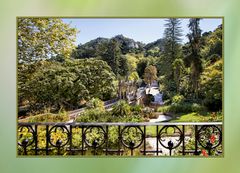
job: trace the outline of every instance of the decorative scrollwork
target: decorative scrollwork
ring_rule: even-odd
[[[142,153],[145,155],[151,154],[152,155],[180,155],[178,154],[186,155],[186,153],[190,155],[199,155],[201,151],[203,155],[222,155],[222,123],[219,122],[215,123],[189,123],[189,125],[185,123],[181,124],[173,123],[162,124],[129,123],[125,124],[119,123],[75,123],[71,124],[67,123],[18,123],[17,132],[18,154],[23,155],[63,155],[74,154],[89,155],[90,151],[94,155],[112,155],[116,153],[119,155],[138,155]],[[150,135],[150,139],[145,131],[149,130],[150,125],[156,129],[152,128],[150,129],[156,131],[156,136]],[[185,126],[191,127],[186,130],[185,134]],[[189,150],[188,144],[192,146]]]
[[[202,147],[209,150],[213,149],[217,147],[221,144],[222,140],[222,133],[219,127],[218,127],[214,125],[203,125],[198,131],[198,133],[197,140]]]
[[[174,125],[169,125],[162,127],[162,128],[158,133],[158,140],[163,147],[170,150],[177,148],[182,142],[184,137],[182,132],[178,126]]]
[[[133,149],[138,148],[143,142],[144,138],[144,134],[142,130],[139,126],[126,126],[122,129],[121,136],[121,141],[124,146],[128,148]]]
[[[20,146],[25,148],[33,144],[35,140],[34,137],[36,134],[35,135],[35,130],[33,129],[31,125],[27,125],[25,126],[19,126],[18,129],[18,145],[20,145]]]
[[[87,146],[95,148],[97,148],[101,146],[105,143],[106,133],[103,127],[101,126],[88,126],[85,130],[83,136],[84,139],[83,139]]]
[[[67,127],[63,125],[56,125],[52,127],[51,127],[49,131],[49,142],[52,146],[57,147],[62,147],[66,145],[68,144],[66,143],[68,143],[70,139],[70,135],[69,131]]]

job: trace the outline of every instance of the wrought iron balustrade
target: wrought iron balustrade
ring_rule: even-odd
[[[109,123],[30,123],[20,123],[19,121],[17,134],[18,142],[18,155],[86,155],[115,155],[124,156],[128,155],[135,156],[145,155],[160,156],[207,155],[222,156],[222,122],[188,123]]]

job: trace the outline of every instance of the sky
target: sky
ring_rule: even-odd
[[[75,44],[83,44],[98,37],[110,38],[120,34],[124,36],[146,44],[155,41],[160,38],[163,38],[164,29],[164,25],[166,22],[164,18],[159,19],[153,18],[137,19],[135,18],[118,19],[116,18],[112,19],[106,18],[68,18],[66,19],[62,19],[64,23],[70,24],[70,26],[76,28],[80,31],[77,35],[77,40]],[[203,32],[209,31],[213,31],[218,26],[223,23],[221,18],[205,18],[200,21],[200,27]],[[189,19],[185,18],[181,20],[181,24],[183,32],[182,43],[186,43],[188,40],[186,35],[189,31],[188,27],[187,27]]]

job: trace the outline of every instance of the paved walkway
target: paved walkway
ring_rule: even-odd
[[[146,141],[149,146],[150,146],[151,150],[152,150],[156,151],[157,147],[157,141],[156,137],[149,137],[151,138],[146,138]],[[167,145],[170,140],[174,143],[175,146],[178,143],[179,137],[166,137],[161,139],[165,140],[161,142],[166,146],[169,146]],[[159,155],[165,155],[169,156],[169,150],[163,147],[159,142],[158,140],[158,147]],[[187,144],[190,138],[190,136],[185,136],[185,141]],[[173,156],[175,152],[176,154],[176,149],[179,148],[182,144],[181,145],[177,147],[177,148],[172,150],[172,154]],[[156,153],[152,154],[155,155],[156,155]]]
[[[159,122],[163,122],[171,120],[173,118],[171,116],[167,116],[167,115],[160,114],[157,119],[150,119],[149,123],[150,122],[157,122],[155,123]]]

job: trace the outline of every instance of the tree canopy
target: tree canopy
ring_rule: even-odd
[[[65,108],[69,110],[84,106],[87,102],[92,106],[106,100],[114,98],[118,95],[121,99],[129,99],[128,94],[131,93],[131,98],[135,97],[139,86],[151,85],[155,79],[160,85],[160,89],[163,94],[164,100],[168,100],[168,103],[174,103],[179,96],[183,100],[190,100],[200,103],[199,99],[210,109],[216,110],[221,109],[222,99],[222,38],[223,36],[222,25],[219,25],[215,30],[202,33],[200,26],[201,18],[190,18],[188,22],[189,33],[185,36],[189,40],[185,43],[182,42],[183,32],[181,26],[181,19],[173,18],[167,19],[164,28],[164,34],[163,38],[156,38],[156,41],[146,44],[134,40],[120,35],[115,36],[111,38],[97,38],[81,45],[74,46],[77,30],[64,23],[61,19],[53,18],[17,18],[18,54],[18,99],[19,105],[29,104],[34,109],[41,110],[45,107],[49,107],[53,109]]]
[[[188,26],[190,30],[190,32],[187,36],[189,40],[190,45],[189,46],[190,52],[186,58],[185,59],[189,64],[191,70],[190,75],[190,83],[192,88],[192,92],[194,93],[195,98],[198,98],[198,91],[200,75],[202,71],[202,62],[200,53],[201,49],[201,30],[199,24],[200,18],[191,18],[193,19],[189,19],[189,24]]]
[[[71,27],[67,24],[63,23],[61,19],[55,18],[21,18],[21,17],[17,19],[17,26],[18,48],[18,62],[31,62],[50,58],[59,54],[60,54],[66,57],[69,57],[74,47],[74,43],[76,38],[77,29]]]
[[[149,85],[150,85],[154,82],[153,81],[157,79],[157,70],[155,66],[149,65],[151,66],[146,67],[144,71],[144,82]]]
[[[120,45],[115,39],[111,39],[111,40],[102,44],[98,46],[97,51],[97,56],[98,56],[103,60],[107,62],[108,64],[112,69],[112,70],[115,74],[116,75],[124,76],[128,74],[128,68],[127,59],[123,56],[121,52]]]
[[[59,107],[61,106],[66,108],[77,107],[81,105],[81,100],[87,100],[91,98],[99,98],[103,100],[106,100],[112,97],[116,94],[114,83],[115,77],[107,63],[101,60],[93,60],[90,59],[86,60],[76,60],[74,61],[70,60],[63,63],[56,62],[42,61],[36,64],[26,65],[22,65],[18,69],[22,72],[19,75],[19,79],[18,87],[19,97],[19,101],[27,100],[30,104],[35,105],[39,104],[48,107]],[[42,68],[38,68],[40,64]],[[29,74],[30,70],[33,73]]]

